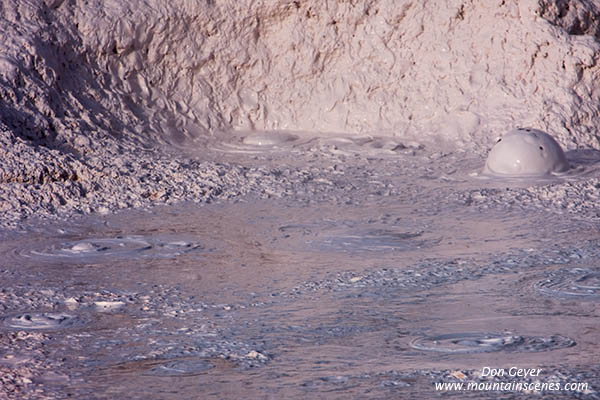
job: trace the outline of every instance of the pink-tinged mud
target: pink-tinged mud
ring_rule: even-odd
[[[554,203],[542,208],[543,194],[568,189],[594,171],[596,161],[571,153],[572,175],[545,181],[502,180],[479,177],[484,160],[453,153],[429,153],[420,146],[368,146],[373,141],[341,140],[329,143],[302,141],[302,155],[287,159],[296,147],[289,143],[235,144],[243,153],[227,151],[224,156],[264,165],[276,176],[285,176],[300,163],[311,173],[285,193],[254,192],[231,201],[205,205],[185,204],[81,218],[70,222],[30,224],[18,232],[6,232],[1,245],[0,367],[3,372],[3,394],[9,398],[130,398],[134,399],[223,398],[427,398],[448,396],[490,398],[524,393],[435,391],[435,382],[505,382],[507,377],[482,377],[483,368],[541,369],[539,376],[512,378],[523,382],[587,382],[590,388],[580,391],[539,392],[547,398],[596,398],[600,284],[598,223],[582,204],[565,213]]]

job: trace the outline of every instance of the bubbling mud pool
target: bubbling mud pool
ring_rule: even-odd
[[[556,348],[575,346],[575,342],[570,339],[558,336],[542,337],[525,337],[512,335],[509,333],[504,334],[492,333],[458,333],[456,334],[447,334],[431,337],[419,338],[411,343],[412,347],[419,350],[432,351],[446,353],[472,353],[502,351],[515,351],[519,352],[540,351],[547,351]]]
[[[0,269],[0,368],[17,382],[8,396],[15,398],[130,398],[134,399],[223,398],[429,398],[438,396],[434,382],[467,381],[486,382],[479,372],[484,368],[542,368],[539,381],[588,382],[589,391],[544,393],[547,398],[595,398],[599,386],[597,362],[600,236],[595,225],[541,209],[503,206],[482,208],[460,199],[482,183],[469,177],[472,166],[455,171],[428,155],[422,161],[407,159],[404,175],[381,164],[394,152],[410,150],[416,158],[422,147],[372,141],[303,142],[297,137],[282,135],[265,144],[260,137],[237,141],[235,153],[246,146],[260,149],[258,162],[265,162],[284,146],[324,145],[329,151],[326,161],[340,163],[327,174],[313,175],[290,195],[279,198],[253,194],[231,202],[205,205],[185,204],[81,218],[70,222],[32,224],[21,231],[2,233]],[[355,146],[370,146],[383,161],[366,160],[355,168],[340,161],[352,156]],[[466,393],[473,398],[498,398],[497,392]]]
[[[20,255],[27,257],[50,260],[54,259],[63,262],[71,261],[76,262],[82,261],[89,262],[95,260],[120,258],[122,257],[138,259],[159,257],[170,258],[189,252],[202,250],[201,245],[183,240],[172,240],[141,236],[119,235],[113,238],[88,238],[51,245],[46,248],[34,249],[22,249]]]
[[[577,298],[583,300],[600,300],[600,273],[586,269],[581,269],[577,268],[572,270],[561,270],[551,272],[547,278],[537,283],[536,287],[540,292],[554,297]]]

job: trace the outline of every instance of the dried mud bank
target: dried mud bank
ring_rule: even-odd
[[[311,131],[323,138],[336,132],[394,136],[400,141],[435,142],[441,136],[449,150],[474,149],[482,156],[494,137],[516,126],[530,126],[551,132],[566,148],[598,148],[597,129],[599,125],[598,1],[527,0],[478,3],[453,0],[440,3],[380,1],[336,2],[303,1],[250,4],[245,2],[131,1],[127,2],[2,0],[0,4],[0,203],[3,226],[14,226],[21,218],[61,216],[189,200],[205,202],[250,192],[285,193],[297,178],[303,182],[308,172],[297,169],[283,183],[279,172],[221,162],[206,145],[224,139],[230,130],[274,130]],[[178,145],[200,149],[193,161],[164,150],[165,146]],[[595,184],[584,184],[586,192]]]

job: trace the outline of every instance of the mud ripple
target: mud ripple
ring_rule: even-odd
[[[202,359],[188,359],[186,360],[171,360],[155,366],[143,373],[143,375],[153,376],[172,377],[194,376],[205,372],[216,367],[215,365],[209,361]]]
[[[546,337],[524,336],[515,335],[508,333],[477,333],[465,332],[417,338],[410,343],[411,347],[418,350],[429,351],[444,353],[476,353],[501,351],[514,352],[536,352],[547,351],[574,346],[576,344],[572,339],[558,335],[554,335]]]
[[[577,268],[577,269],[552,271],[547,278],[535,284],[535,288],[540,292],[549,296],[563,298],[575,298],[589,300],[600,300],[600,272],[586,270]]]
[[[431,247],[440,241],[419,239],[423,234],[423,232],[396,232],[391,230],[381,229],[375,229],[362,232],[350,233],[328,237],[320,243],[316,243],[317,247],[323,250],[330,251],[339,251],[353,253],[375,252],[388,251],[403,251],[414,250]]]
[[[200,244],[185,240],[160,238],[130,235],[132,236],[118,236],[111,238],[89,238],[55,244],[39,249],[23,249],[18,252],[23,257],[39,259],[46,261],[54,260],[63,261],[85,261],[104,260],[112,258],[137,258],[141,257],[154,258],[166,258],[175,257],[182,254],[203,249]]]

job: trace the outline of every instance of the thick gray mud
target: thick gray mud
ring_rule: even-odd
[[[172,399],[189,398],[430,398],[435,397],[520,398],[528,394],[521,391],[436,391],[435,382],[533,382],[588,383],[587,390],[537,392],[547,398],[599,398],[598,344],[600,236],[596,224],[526,204],[464,201],[483,185],[502,187],[502,182],[487,183],[469,176],[474,162],[439,153],[418,158],[422,148],[385,143],[383,156],[343,162],[352,152],[339,153],[342,141],[306,169],[311,172],[285,195],[256,192],[229,202],[210,204],[184,204],[82,218],[68,222],[35,224],[2,234],[0,269],[0,368],[4,395],[10,398]],[[259,136],[246,140],[254,150],[247,163],[269,164],[284,176],[286,169],[302,174],[262,148],[300,141],[302,147],[316,145],[284,134],[264,144]],[[539,377],[485,377],[483,368],[541,368]],[[394,160],[387,156],[391,150],[409,152]]]

